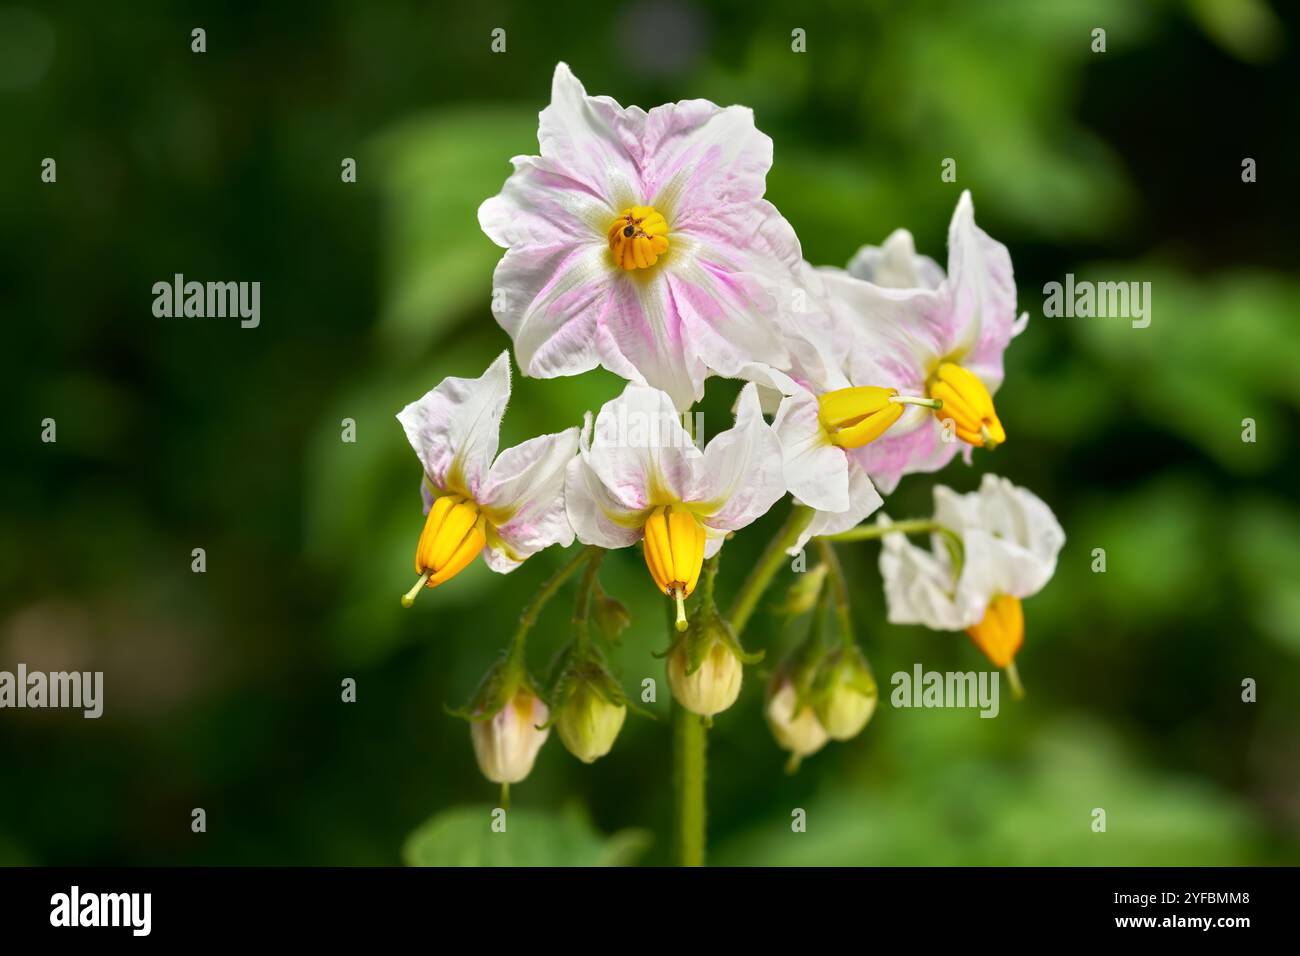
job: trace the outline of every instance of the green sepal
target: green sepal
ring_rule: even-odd
[[[612,645],[618,645],[620,636],[631,624],[630,612],[621,602],[606,593],[598,580],[595,580],[593,588],[591,614],[598,632]]]
[[[484,675],[469,703],[459,709],[444,705],[444,710],[450,715],[472,722],[485,722],[495,716],[523,688],[545,702],[545,698],[525,668],[522,655],[507,647]]]

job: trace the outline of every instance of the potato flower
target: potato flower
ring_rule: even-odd
[[[483,202],[478,217],[485,234],[506,250],[493,277],[494,316],[514,342],[516,357],[525,374],[544,378],[578,374],[601,365],[628,380],[663,390],[681,411],[701,397],[708,374],[732,375],[747,362],[783,363],[785,356],[774,320],[780,301],[790,295],[791,267],[800,260],[800,246],[791,227],[763,197],[773,142],[755,128],[752,111],[741,106],[720,107],[706,100],[686,100],[645,110],[588,94],[566,64],[560,62],[554,72],[551,103],[539,116],[539,156],[519,156],[500,194]]]
[[[566,514],[563,491],[565,469],[577,450],[578,428],[530,439],[497,455],[500,425],[510,393],[509,353],[503,352],[478,379],[448,378],[416,402],[407,405],[397,417],[424,468],[425,523],[416,548],[415,569],[420,578],[402,600],[408,608],[422,587],[436,587],[461,572],[480,552],[491,570],[506,574],[531,555],[553,544],[571,545],[574,535]]]

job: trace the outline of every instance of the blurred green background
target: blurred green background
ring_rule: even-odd
[[[960,189],[972,189],[980,225],[1010,247],[1029,330],[1011,346],[999,409],[1011,441],[940,479],[968,491],[989,467],[1032,489],[1054,507],[1069,537],[1054,582],[1026,605],[1029,634],[1019,662],[1030,696],[987,721],[970,711],[880,710],[860,739],[826,748],[790,778],[762,720],[760,674],[711,734],[711,860],[729,864],[1227,864],[1300,862],[1300,593],[1300,336],[1295,9],[1256,1],[1124,2],[510,3],[131,3],[86,2],[0,5],[2,416],[0,668],[105,670],[106,711],[98,722],[67,711],[0,711],[0,863],[390,864],[407,859],[428,862],[667,862],[669,854],[669,725],[631,718],[610,757],[583,767],[552,737],[515,799],[509,842],[483,839],[496,791],[477,774],[465,724],[442,711],[465,700],[506,639],[521,606],[562,557],[547,551],[507,578],[476,567],[402,612],[420,519],[418,467],[392,415],[447,375],[476,375],[508,342],[488,311],[495,247],[479,232],[474,211],[507,177],[511,155],[536,152],[536,123],[556,60],[567,60],[591,91],[647,107],[688,96],[751,105],[776,147],[768,191],[816,263],[837,264],[902,224],[942,263],[946,224]],[[895,670],[981,668],[982,660],[964,636],[884,625],[875,544],[844,548],[861,638],[884,688]],[[634,550],[606,561],[605,588],[629,604],[635,621],[613,658],[629,690],[656,676],[665,717],[663,609]],[[502,445],[568,425],[620,389],[611,375],[517,380]],[[154,319],[150,286],[174,275],[262,282],[262,327],[242,331],[234,320]],[[1065,275],[1152,282],[1153,323],[1042,317],[1042,285]],[[726,546],[719,587],[728,595],[780,519],[776,512]],[[530,643],[536,671],[563,642],[570,609],[561,597]],[[915,475],[886,504],[894,518],[926,513],[934,479]],[[746,641],[776,654],[800,629],[764,615]],[[710,434],[724,428],[736,384],[715,380],[704,405]],[[45,156],[58,159],[58,184],[39,182]],[[191,28],[207,29],[207,54],[190,53]],[[357,159],[358,183],[340,183],[342,158]],[[190,832],[192,807],[208,811],[208,833]],[[190,573],[193,547],[207,549],[207,574]],[[1242,158],[1257,159],[1259,182],[1241,182]],[[957,159],[957,183],[940,182],[942,158]],[[1107,809],[1108,833],[1091,832],[1092,808]],[[791,834],[792,809],[807,810],[808,833]],[[57,444],[39,441],[45,417],[57,419]],[[495,27],[507,30],[507,53],[488,50]],[[793,28],[807,30],[807,53],[790,52]],[[1258,681],[1258,703],[1240,701],[1245,677]],[[1090,52],[1094,27],[1107,29],[1107,52]],[[346,677],[358,681],[358,702],[339,701]],[[339,440],[344,417],[357,421],[356,444]],[[1089,571],[1096,547],[1107,549],[1107,573]],[[1240,441],[1245,417],[1257,421],[1257,442]]]

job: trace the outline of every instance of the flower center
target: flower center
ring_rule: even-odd
[[[453,577],[469,565],[486,544],[486,520],[476,502],[462,496],[446,495],[436,499],[431,507],[418,543],[415,561],[416,572],[421,576],[414,587],[403,598],[403,605],[409,607],[422,586],[435,587]]]
[[[820,422],[830,442],[842,448],[859,448],[877,439],[900,418],[907,403],[937,408],[942,404],[936,400],[899,395],[896,389],[871,386],[856,386],[824,393],[818,397]]]
[[[1005,431],[996,413],[991,395],[983,382],[968,369],[950,362],[946,362],[939,365],[931,381],[929,395],[942,401],[942,408],[935,412],[940,421],[952,420],[958,437],[974,446],[992,449],[1006,441]]]
[[[607,231],[608,242],[616,265],[625,270],[644,269],[654,265],[669,248],[668,232],[669,227],[665,217],[651,206],[634,206],[626,209],[615,218]]]
[[[678,630],[684,629],[685,618],[683,601],[694,591],[702,569],[706,536],[704,528],[688,510],[678,505],[658,507],[646,521],[644,532],[644,554],[649,571],[657,586],[666,594],[676,599],[678,604]]]
[[[1023,642],[1024,634],[1023,608],[1019,599],[1001,593],[991,600],[983,618],[979,623],[966,630],[976,645],[996,667],[1004,668],[1009,666]]]

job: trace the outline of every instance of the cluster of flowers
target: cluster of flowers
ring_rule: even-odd
[[[669,685],[681,706],[708,719],[736,701],[747,661],[733,625],[714,610],[709,562],[726,540],[791,494],[795,509],[783,546],[796,555],[813,537],[882,537],[881,567],[890,620],[967,633],[996,666],[1012,668],[1025,631],[1020,602],[1047,584],[1065,536],[1042,500],[990,474],[973,495],[936,487],[933,520],[862,525],[905,474],[938,471],[959,452],[993,448],[1007,439],[992,400],[1003,379],[1002,353],[1021,330],[1009,253],[975,225],[971,196],[963,192],[950,223],[947,270],[918,253],[905,229],[859,251],[845,270],[809,266],[790,225],[763,196],[773,148],[746,108],[690,99],[645,111],[588,94],[562,63],[539,125],[540,156],[515,156],[513,175],[478,211],[483,231],[506,250],[494,273],[494,312],[527,376],[573,376],[601,365],[628,380],[623,393],[577,426],[498,452],[498,431],[510,392],[510,357],[504,352],[476,379],[448,378],[397,416],[424,468],[425,525],[416,550],[417,583],[403,601],[451,579],[481,554],[491,570],[506,574],[544,547],[590,545],[575,638],[547,702],[523,663],[522,637],[511,645],[466,711],[478,760],[487,778],[506,785],[525,778],[553,722],[568,750],[587,763],[609,752],[630,706],[585,630],[589,602],[607,618],[620,610],[592,585],[601,550],[640,546],[653,583],[676,604],[677,635],[668,658]],[[830,548],[800,586],[799,610],[819,609],[806,641],[774,672],[766,712],[777,741],[797,759],[860,732],[876,706],[876,683],[845,622],[838,645],[818,633],[835,588],[822,579],[840,573]],[[699,448],[681,422],[711,375],[744,380],[732,426]],[[908,541],[915,530],[930,534],[928,551]],[[702,595],[688,621],[684,605],[699,586]]]

